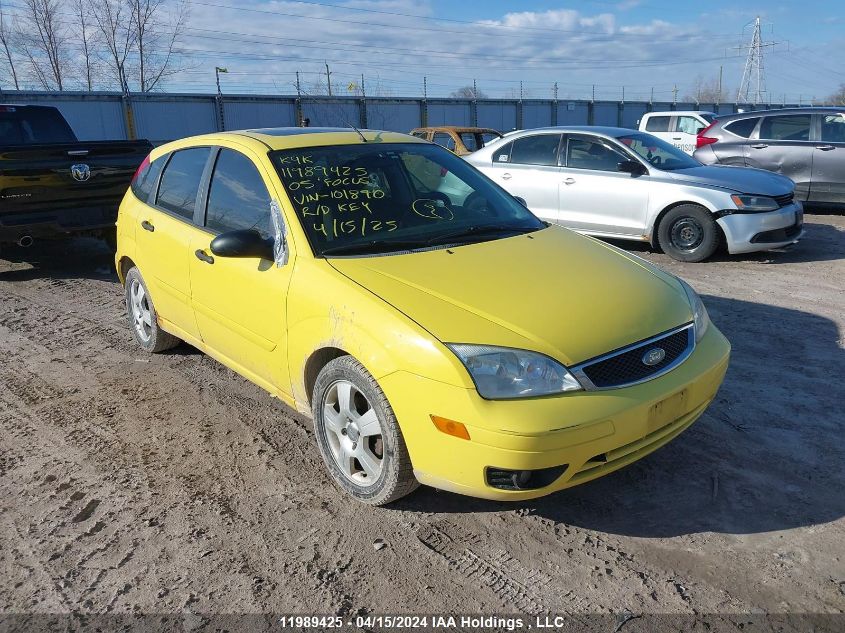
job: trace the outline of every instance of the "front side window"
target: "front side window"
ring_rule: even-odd
[[[770,140],[799,141],[809,141],[810,135],[810,127],[811,115],[787,115],[785,116],[776,116],[764,117],[759,134],[759,139]]]
[[[596,139],[570,137],[567,146],[567,167],[572,168],[618,172],[618,164],[628,158],[619,152]]]
[[[488,241],[542,229],[546,226],[523,206],[462,159],[438,146],[424,144],[363,143],[359,145],[318,147],[276,151],[271,154],[281,181],[316,256],[346,256],[387,253]]]
[[[158,206],[186,219],[193,219],[199,185],[211,148],[203,147],[180,150],[173,153],[162,175],[156,202]]]
[[[270,195],[261,176],[253,162],[246,156],[236,151],[224,148],[219,153],[212,176],[206,215],[206,227],[216,232],[224,232],[234,230],[255,229],[265,237],[273,237],[273,230],[270,207],[271,201]]]
[[[513,141],[509,162],[516,164],[548,166],[556,166],[558,162],[558,154],[561,136],[557,134],[539,134],[519,138]]]
[[[845,143],[845,117],[841,114],[836,114],[832,115],[823,115],[821,130],[821,141],[826,142]]]
[[[758,116],[746,119],[742,119],[729,123],[725,127],[726,130],[734,134],[743,138],[750,138],[760,119]]]
[[[670,116],[655,116],[653,117],[649,117],[646,124],[646,131],[653,132],[669,132]]]
[[[443,147],[451,151],[455,150],[456,146],[455,142],[451,135],[444,133],[435,133],[433,140],[434,143]]]
[[[618,141],[653,166],[664,171],[669,171],[699,167],[701,163],[666,141],[649,134],[635,132],[617,137]]]

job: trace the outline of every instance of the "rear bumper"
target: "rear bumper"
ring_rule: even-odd
[[[724,232],[729,253],[734,254],[752,252],[785,246],[797,242],[803,235],[803,208],[800,202],[796,201],[791,204],[772,212],[764,213],[734,213],[720,217],[717,221]]]
[[[105,229],[114,228],[117,215],[117,207],[93,207],[78,209],[12,213],[6,214],[0,214],[0,243],[7,242],[17,242],[22,236],[30,236],[34,238],[47,238],[79,233],[101,231]]]
[[[716,394],[728,367],[730,345],[721,333],[712,325],[691,356],[674,370],[657,379],[623,389],[594,392],[579,392],[560,396],[516,401],[485,401],[472,389],[460,388],[399,371],[379,380],[400,422],[417,479],[424,484],[462,494],[496,500],[520,500],[538,497],[597,478],[632,463],[675,438],[703,413]],[[554,479],[546,485],[529,490],[495,488],[488,480],[488,471],[554,469]],[[431,413],[465,424],[471,440],[459,439],[438,431],[430,420]],[[530,434],[511,431],[525,419],[525,427],[549,429]],[[679,403],[676,408],[660,413],[664,403]]]

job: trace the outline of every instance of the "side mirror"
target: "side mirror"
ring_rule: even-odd
[[[245,258],[259,258],[268,260],[272,262],[274,260],[273,241],[260,235],[256,230],[250,229],[248,230],[238,230],[222,233],[211,241],[210,250],[214,255],[222,257]]]
[[[628,173],[635,176],[647,174],[648,172],[647,168],[639,162],[635,160],[624,160],[618,163],[617,168],[619,172]]]
[[[518,202],[523,206],[527,208],[528,208],[527,201],[523,198],[519,196],[514,196],[514,199]]]

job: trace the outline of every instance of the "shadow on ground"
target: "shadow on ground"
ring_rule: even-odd
[[[110,250],[104,241],[94,238],[74,238],[65,240],[46,240],[36,242],[26,249],[15,245],[4,245],[0,251],[0,259],[10,262],[15,266],[10,270],[0,270],[0,281],[24,281],[42,278],[67,279],[81,278],[102,279],[117,279],[114,261],[114,252]]]

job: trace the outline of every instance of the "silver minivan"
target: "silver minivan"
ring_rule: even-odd
[[[608,127],[556,127],[528,130],[506,136],[465,158],[513,195],[523,199],[533,212],[545,220],[594,236],[647,241],[680,261],[701,261],[709,257],[723,241],[729,253],[743,253],[785,246],[798,241],[803,233],[803,208],[794,198],[794,183],[788,178],[762,170],[720,166],[706,166],[664,141],[644,132]]]

